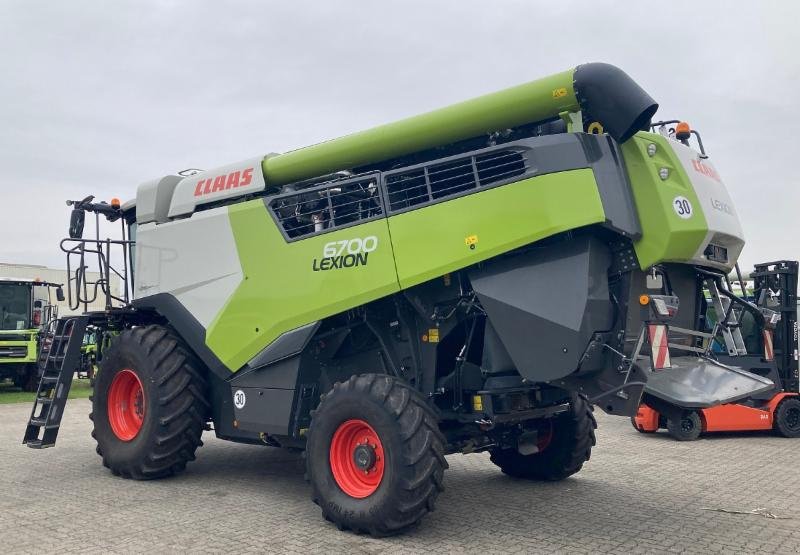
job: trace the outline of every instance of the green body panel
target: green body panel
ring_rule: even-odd
[[[406,288],[481,261],[560,232],[604,221],[605,217],[592,169],[580,169],[530,178],[390,217],[389,223],[395,254],[398,277],[401,287]]]
[[[228,211],[245,278],[207,330],[206,344],[231,371],[237,370],[283,333],[298,327],[361,305],[422,282],[560,232],[604,221],[604,213],[592,171],[582,169],[531,178],[393,216],[287,243],[261,199],[231,206]],[[377,238],[377,248],[367,254],[366,264],[320,271],[325,247],[341,240]]]
[[[237,370],[281,334],[295,328],[390,294],[399,291],[387,221],[383,218],[352,227],[340,229],[288,243],[280,232],[262,200],[254,200],[229,207],[229,214],[244,277],[241,283],[207,331],[206,344],[229,369]],[[372,236],[377,237],[377,249],[368,253],[367,264],[353,267],[314,271],[313,263],[322,259],[324,246],[331,242]]]
[[[0,347],[15,347],[23,346],[27,347],[27,356],[23,358],[0,357],[0,364],[32,363],[37,361],[37,339],[38,329],[29,329],[27,330],[17,330],[6,332],[0,332]],[[13,335],[18,336],[23,335],[29,338],[23,341],[13,341],[4,339],[4,335]]]
[[[489,132],[553,118],[566,111],[579,111],[579,107],[573,87],[574,68],[551,76],[412,117],[283,154],[268,157],[261,163],[267,185],[280,185],[347,168],[353,168],[380,160],[385,160],[450,143]]]
[[[680,163],[666,138],[656,133],[641,132],[621,146],[627,169],[642,230],[642,237],[633,244],[641,268],[645,269],[660,262],[684,262],[692,259],[708,234],[708,225],[691,181]],[[695,208],[687,220],[677,216],[672,205],[674,198],[679,195],[687,198]],[[654,157],[648,156],[647,147],[652,142],[658,146]],[[669,169],[668,180],[662,180],[657,172],[664,167]]]

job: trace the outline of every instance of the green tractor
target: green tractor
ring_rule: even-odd
[[[56,340],[43,356],[43,378],[24,441],[33,448],[53,446],[83,333],[88,325],[117,334],[102,357],[92,405],[93,436],[104,465],[116,475],[134,479],[162,478],[184,470],[211,424],[218,439],[303,450],[313,499],[325,518],[342,528],[381,536],[404,531],[430,512],[443,485],[448,454],[488,452],[500,471],[521,479],[560,481],[582,469],[595,443],[594,405],[608,413],[630,417],[636,413],[645,384],[650,396],[708,407],[770,388],[769,379],[713,361],[696,350],[702,283],[713,280],[723,295],[731,294],[724,281],[745,244],[732,202],[694,131],[666,122],[651,123],[658,104],[622,70],[606,64],[586,64],[562,73],[411,118],[283,154],[268,154],[212,170],[169,175],[140,185],[133,201],[72,201],[70,237],[61,243],[68,256],[70,296],[86,303],[86,290],[106,293],[107,310],[59,321]],[[121,239],[82,239],[86,213],[121,222]],[[95,255],[105,275],[93,288],[82,281],[85,256]],[[113,298],[107,285],[115,274],[125,282],[124,293]]]
[[[55,287],[58,300],[63,300],[64,296],[59,284],[54,284],[35,279],[9,278],[0,278],[0,380],[11,379],[15,386],[25,391],[36,391],[38,383],[37,358],[41,336],[49,321],[57,317],[57,307],[51,302],[50,289]]]
[[[78,377],[88,379],[93,388],[98,366],[97,330],[90,328],[86,330],[81,348],[80,370],[78,372]]]

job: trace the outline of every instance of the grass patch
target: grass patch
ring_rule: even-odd
[[[0,404],[23,403],[33,403],[36,394],[33,392],[24,392],[14,386],[10,380],[4,381],[0,380]],[[78,398],[88,398],[92,392],[88,379],[81,379],[75,378],[72,383],[68,397],[69,399]]]

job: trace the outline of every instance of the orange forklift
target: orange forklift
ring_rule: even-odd
[[[702,433],[715,432],[771,430],[784,437],[800,438],[800,386],[798,375],[797,285],[798,279],[798,261],[784,261],[756,264],[750,276],[753,282],[752,294],[748,293],[737,265],[736,272],[742,291],[742,297],[731,295],[730,280],[722,291],[714,287],[706,288],[697,315],[707,332],[697,337],[695,346],[675,345],[669,337],[669,348],[689,348],[722,364],[758,375],[771,381],[773,385],[763,391],[732,403],[703,408],[675,405],[645,388],[638,412],[631,420],[635,430],[647,434],[665,428],[674,439],[681,441],[696,440]]]

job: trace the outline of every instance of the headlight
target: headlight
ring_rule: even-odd
[[[669,169],[665,167],[663,167],[659,169],[659,175],[662,180],[667,180],[669,176]]]
[[[647,147],[647,152],[650,157],[654,157],[657,151],[657,145],[653,143],[649,143]]]

